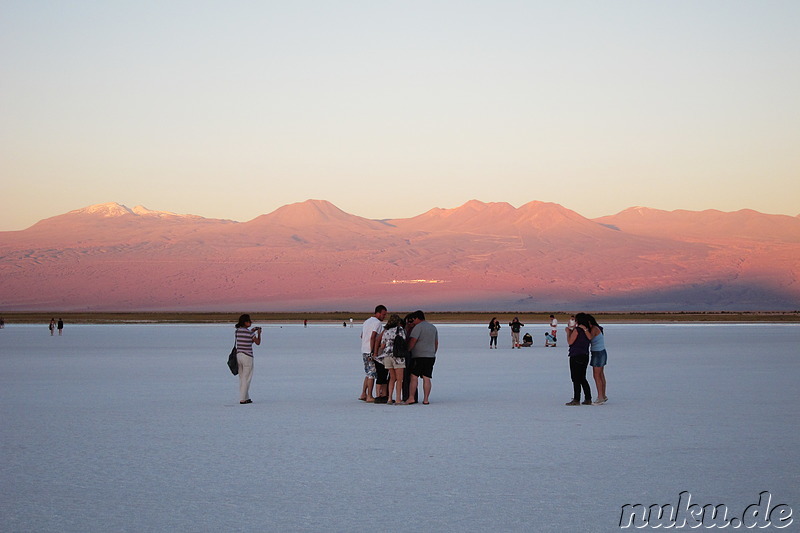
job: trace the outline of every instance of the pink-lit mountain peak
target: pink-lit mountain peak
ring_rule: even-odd
[[[126,206],[115,202],[108,202],[110,203],[97,204],[74,210],[65,214],[70,215],[88,215],[99,216],[108,218],[115,217],[134,215],[134,211],[130,209]]]
[[[308,226],[329,223],[333,221],[343,221],[358,218],[345,212],[330,202],[323,200],[318,200],[310,199],[303,202],[295,203],[283,206],[270,213],[258,218],[273,223],[296,227]]]
[[[604,227],[558,204],[539,201],[531,201],[517,208],[505,202],[489,203],[472,200],[454,209],[436,208],[411,219],[391,221],[396,225],[421,231],[468,231],[474,233],[500,235],[549,231],[555,229],[564,231],[575,230],[582,232],[609,231]]]
[[[503,232],[511,229],[518,215],[517,209],[505,202],[491,202],[487,203],[476,200],[471,200],[458,207],[448,209],[434,208],[418,216],[408,219],[398,219],[390,222],[399,226],[421,231],[449,230],[482,233],[488,232],[492,233]]]
[[[78,217],[89,216],[107,218],[134,217],[182,219],[201,219],[204,218],[196,215],[180,214],[164,211],[151,210],[141,205],[138,205],[131,209],[124,205],[116,202],[108,202],[110,203],[97,204],[68,212],[66,215],[73,217]]]
[[[800,220],[793,216],[764,214],[750,209],[727,212],[714,209],[699,211],[680,210],[668,211],[634,206],[614,215],[597,218],[596,222],[615,227],[625,232],[650,236],[667,236],[695,240],[718,239],[748,239],[762,241],[800,242]]]
[[[385,229],[386,227],[383,223],[347,213],[328,201],[312,200],[286,205],[268,214],[259,216],[244,225],[249,228],[257,228],[261,230],[265,228],[281,228],[292,231],[302,230],[306,234],[318,233],[324,235],[331,235],[331,231],[337,232],[366,231],[366,232]]]

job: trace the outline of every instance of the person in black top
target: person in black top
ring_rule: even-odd
[[[497,317],[493,317],[490,321],[488,327],[490,331],[490,349],[497,349],[497,343],[498,333],[501,327],[501,326]]]
[[[514,317],[514,318],[509,324],[511,329],[512,343],[512,348],[520,348],[520,330],[524,325],[519,321],[518,317]]]
[[[576,326],[570,326],[565,329],[569,346],[569,358],[571,378],[573,385],[573,399],[565,404],[569,406],[576,406],[581,404],[580,399],[581,388],[584,393],[584,400],[583,405],[592,405],[591,390],[586,377],[586,372],[589,362],[589,357],[591,334],[591,324],[586,313],[579,313],[575,316]]]

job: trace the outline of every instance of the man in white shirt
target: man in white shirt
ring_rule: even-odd
[[[375,309],[374,315],[368,318],[362,326],[361,345],[362,358],[364,365],[365,376],[362,387],[362,391],[359,400],[365,401],[369,403],[374,403],[373,387],[376,376],[376,370],[374,358],[377,353],[380,343],[381,335],[383,331],[383,321],[387,314],[387,308],[382,305],[378,305]]]

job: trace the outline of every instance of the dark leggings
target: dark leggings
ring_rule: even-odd
[[[497,336],[490,336],[490,348],[493,344],[496,348],[497,344]]]
[[[573,396],[573,400],[580,401],[581,387],[583,389],[585,400],[591,401],[591,391],[590,386],[586,378],[586,372],[589,362],[589,354],[583,355],[573,355],[569,357],[571,378],[574,391]]]

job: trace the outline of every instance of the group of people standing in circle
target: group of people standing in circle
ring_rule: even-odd
[[[571,406],[580,405],[601,405],[607,402],[604,368],[608,362],[604,339],[604,331],[591,314],[579,313],[570,317],[565,331],[569,348],[570,373],[573,384],[573,399],[565,405]],[[527,332],[520,343],[520,332],[524,324],[515,316],[509,324],[512,340],[512,349],[530,346],[534,343]],[[556,347],[558,322],[555,316],[550,314],[549,331],[545,333],[545,347]],[[501,325],[497,317],[492,317],[488,326],[490,338],[489,349],[497,349],[497,341]],[[586,378],[587,366],[592,366],[597,393],[596,400],[592,400],[591,388]],[[582,390],[584,395],[584,402],[580,400]]]
[[[424,311],[418,310],[401,318],[398,314],[391,314],[384,326],[383,321],[389,313],[384,305],[377,305],[373,315],[363,322],[361,338],[361,352],[365,375],[359,400],[370,403],[397,405],[412,405],[418,403],[418,390],[419,378],[423,379],[423,405],[429,405],[432,383],[432,374],[439,345],[437,328],[425,319]]]

